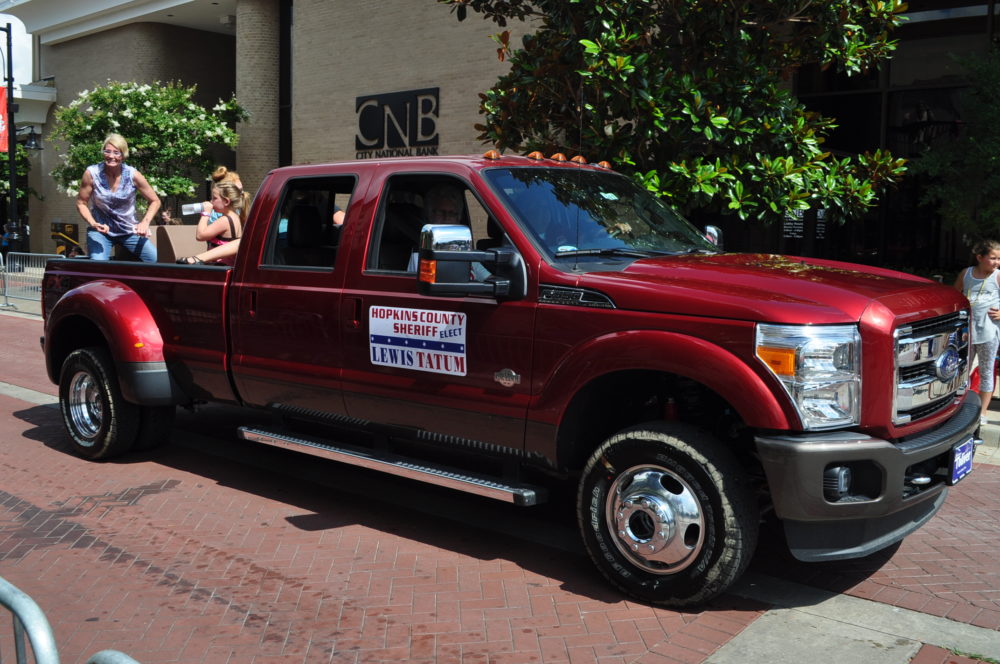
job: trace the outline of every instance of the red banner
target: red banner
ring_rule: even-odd
[[[7,87],[0,87],[0,152],[4,153],[8,153],[8,142],[7,109]]]

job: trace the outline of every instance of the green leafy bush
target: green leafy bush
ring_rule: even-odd
[[[173,82],[164,85],[109,81],[106,85],[82,92],[69,104],[56,110],[52,138],[65,140],[67,151],[61,157],[61,164],[51,172],[59,188],[74,197],[77,193],[82,175],[87,166],[99,162],[104,139],[110,133],[119,133],[128,141],[130,153],[127,162],[142,173],[159,196],[194,196],[198,182],[192,179],[193,174],[200,179],[215,166],[206,148],[215,143],[234,149],[238,142],[235,124],[248,116],[235,99],[221,100],[210,110],[192,101],[196,87]]]

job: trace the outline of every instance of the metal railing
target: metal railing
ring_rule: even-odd
[[[42,610],[32,598],[0,576],[0,604],[11,612],[13,619],[14,650],[17,664],[28,664],[25,635],[30,643],[34,664],[59,664],[59,657],[52,629]],[[118,650],[105,650],[94,654],[87,660],[87,664],[139,664],[136,660]]]
[[[62,258],[57,254],[37,254],[11,251],[7,254],[6,261],[0,260],[0,275],[2,282],[3,307],[10,307],[9,298],[36,301],[40,301],[42,283],[46,262],[52,258]]]

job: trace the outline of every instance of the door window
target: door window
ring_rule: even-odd
[[[476,248],[483,249],[500,246],[504,238],[503,231],[479,200],[463,181],[451,176],[422,174],[418,175],[397,175],[389,179],[381,210],[378,227],[372,238],[372,249],[369,253],[368,269],[404,273],[416,272],[416,259],[421,228],[426,224],[462,224],[470,227]]]
[[[264,266],[293,269],[315,269],[332,270],[334,266],[342,228],[346,220],[346,213],[356,178],[346,177],[303,178],[290,181],[286,186],[282,201],[277,210],[277,216],[272,222],[266,247]]]

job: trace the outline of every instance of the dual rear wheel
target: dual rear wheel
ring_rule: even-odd
[[[110,458],[134,449],[149,449],[162,443],[168,438],[174,411],[172,406],[141,406],[127,401],[122,397],[114,364],[106,350],[100,347],[89,347],[73,351],[64,361],[60,375],[59,392],[61,413],[74,450],[80,456],[94,460]]]

